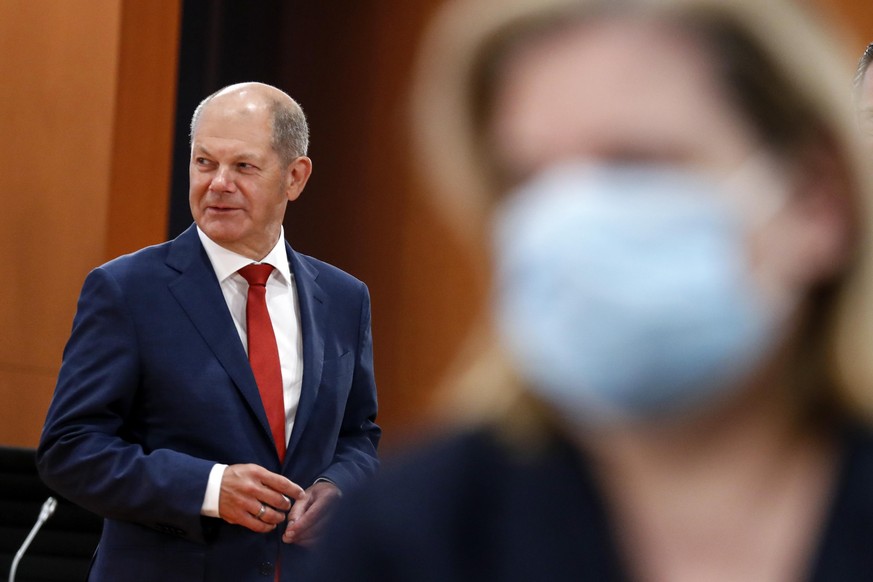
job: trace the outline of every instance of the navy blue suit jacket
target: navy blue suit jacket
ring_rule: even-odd
[[[91,572],[91,580],[161,581],[228,580],[271,580],[274,564],[280,555],[283,579],[291,580],[306,550],[280,542],[282,527],[264,535],[200,514],[209,473],[214,464],[254,463],[285,476],[305,488],[322,476],[346,491],[375,471],[377,464],[376,392],[373,374],[369,295],[365,285],[341,270],[286,248],[299,299],[304,365],[300,402],[283,464],[279,462],[254,377],[207,255],[193,226],[176,239],[114,260],[90,272],[85,282],[38,450],[38,467],[45,482],[62,495],[105,517],[104,530]]]

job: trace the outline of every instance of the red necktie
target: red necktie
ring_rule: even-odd
[[[246,318],[249,359],[272,432],[279,459],[283,459],[285,452],[285,412],[281,371],[278,349],[272,324],[266,304],[266,282],[274,268],[268,264],[251,264],[237,271],[249,284],[246,306]]]

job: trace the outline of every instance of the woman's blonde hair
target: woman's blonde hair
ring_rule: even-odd
[[[639,15],[661,19],[689,31],[707,51],[725,91],[771,149],[790,159],[814,145],[831,153],[842,171],[841,182],[852,208],[856,251],[846,271],[817,293],[796,363],[796,379],[824,394],[830,404],[873,419],[873,255],[869,247],[873,223],[870,182],[852,110],[852,62],[821,18],[786,0],[455,0],[446,5],[425,38],[412,95],[412,124],[420,167],[431,182],[437,207],[458,232],[480,246],[489,229],[488,217],[504,186],[490,150],[487,132],[493,96],[499,84],[501,59],[528,39],[550,34],[564,25],[604,15]],[[461,393],[483,406],[467,403],[463,407],[496,411],[496,399],[511,404],[511,372],[484,326],[474,333],[472,355],[463,366]]]

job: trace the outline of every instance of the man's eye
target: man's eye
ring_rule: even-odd
[[[238,167],[243,170],[250,170],[256,168],[252,164],[244,162],[240,162],[239,164],[238,162]]]
[[[201,157],[197,157],[196,159],[195,157],[195,163],[198,165],[208,165],[209,161],[205,158]]]

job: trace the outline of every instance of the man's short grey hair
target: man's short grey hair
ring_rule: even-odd
[[[307,154],[309,139],[309,129],[305,115],[300,105],[293,101],[289,104],[275,99],[271,104],[272,122],[272,144],[285,165],[289,164],[293,159]]]
[[[860,90],[861,85],[863,84],[866,73],[873,61],[873,43],[870,43],[867,47],[860,59],[854,79],[854,85],[856,90]]]
[[[273,148],[279,155],[283,165],[289,165],[296,157],[307,155],[309,142],[309,129],[305,115],[301,107],[295,101],[285,102],[281,100],[268,98],[272,120],[272,133],[271,144]],[[189,143],[193,144],[193,138],[196,127],[203,110],[215,96],[224,90],[220,89],[202,100],[195,109],[191,121],[189,135]]]

